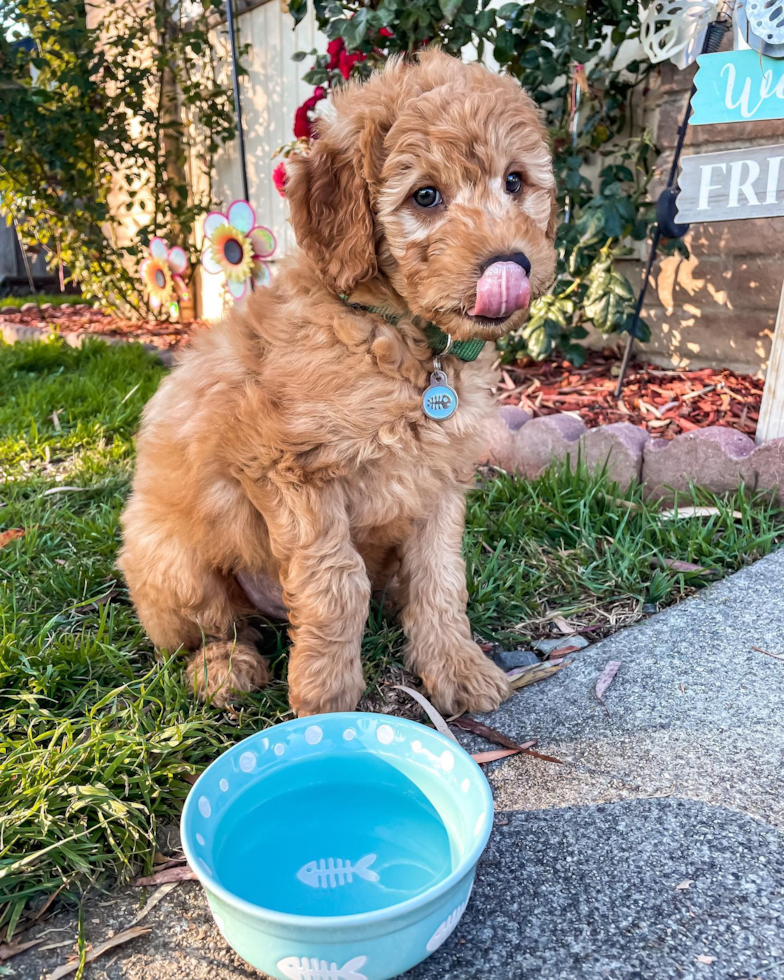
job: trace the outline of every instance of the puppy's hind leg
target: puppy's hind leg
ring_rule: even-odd
[[[246,598],[234,579],[204,565],[195,553],[170,540],[152,542],[145,536],[134,537],[126,524],[126,541],[119,563],[124,573],[139,618],[155,647],[172,653],[181,649],[198,651],[192,655],[187,671],[188,683],[201,699],[224,705],[236,693],[251,692],[267,685],[269,677],[266,663],[258,653],[253,642],[253,631],[242,625],[243,618],[251,612]]]
[[[191,656],[186,673],[188,683],[201,699],[222,706],[229,702],[234,694],[252,692],[267,686],[270,677],[266,661],[260,656],[253,641],[256,632],[246,627],[239,630],[235,636],[229,639],[207,641],[204,646]]]

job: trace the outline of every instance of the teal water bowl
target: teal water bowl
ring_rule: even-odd
[[[406,971],[438,949],[454,930],[467,906],[478,860],[487,843],[492,824],[493,802],[484,774],[464,750],[438,732],[408,720],[378,714],[338,713],[289,721],[253,735],[224,753],[201,775],[188,796],[182,818],[182,842],[188,862],[204,887],[216,924],[228,942],[249,964],[281,980],[385,980]]]

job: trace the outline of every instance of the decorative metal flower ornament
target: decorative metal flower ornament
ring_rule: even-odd
[[[206,216],[204,224],[205,246],[202,255],[202,265],[208,273],[224,275],[230,292],[235,299],[241,299],[250,288],[250,280],[259,285],[267,285],[271,278],[270,267],[266,261],[275,251],[276,241],[272,232],[265,227],[256,225],[255,211],[246,200],[236,200],[231,204],[226,213],[212,212]]]
[[[692,62],[700,52],[698,37],[715,17],[721,0],[654,0],[641,17],[640,38],[645,53],[651,62],[655,64],[668,60],[675,62],[682,68]]]
[[[188,259],[185,250],[179,246],[169,247],[166,241],[159,237],[154,237],[149,244],[149,257],[144,259],[140,266],[140,273],[147,292],[151,308],[156,311],[166,304],[175,317],[179,312],[179,305],[173,293],[181,300],[187,300],[189,296],[188,288],[183,277],[188,268]]]

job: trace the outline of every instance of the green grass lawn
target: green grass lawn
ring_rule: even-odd
[[[276,679],[267,691],[247,698],[230,713],[193,703],[182,683],[183,669],[178,657],[156,660],[114,568],[119,516],[131,475],[134,433],[142,408],[165,372],[140,346],[108,347],[95,342],[77,350],[56,341],[0,348],[0,528],[26,531],[0,549],[0,924],[13,929],[29,899],[35,903],[64,886],[63,896],[76,896],[86,884],[151,870],[158,828],[176,819],[191,784],[187,781],[227,745],[287,715],[285,637],[270,626],[267,639]],[[619,498],[605,478],[559,470],[530,482],[485,473],[471,496],[465,545],[469,574],[471,622],[478,636],[508,644],[546,633],[551,616],[559,614],[597,637],[639,617],[643,603],[668,604],[718,576],[671,571],[661,560],[681,559],[724,574],[769,552],[784,533],[784,515],[761,499],[739,493],[721,501],[703,493],[699,502],[716,504],[720,513],[701,519],[665,520],[633,490]],[[397,662],[402,637],[397,625],[373,609],[364,643],[369,689],[383,683],[386,669]]]
[[[47,303],[57,306],[79,304],[87,302],[82,296],[70,294],[48,294],[43,293],[35,295],[15,296],[10,296],[0,299],[0,307],[7,306],[14,306],[18,308],[28,303],[36,303],[40,305]]]

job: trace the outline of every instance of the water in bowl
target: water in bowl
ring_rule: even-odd
[[[216,880],[234,894],[254,904],[274,910],[303,915],[346,915],[376,910],[405,901],[430,888],[451,872],[459,859],[447,828],[427,796],[399,769],[381,758],[364,756],[358,759],[337,759],[328,778],[323,766],[306,759],[270,774],[248,786],[223,815],[215,836],[214,867]]]

